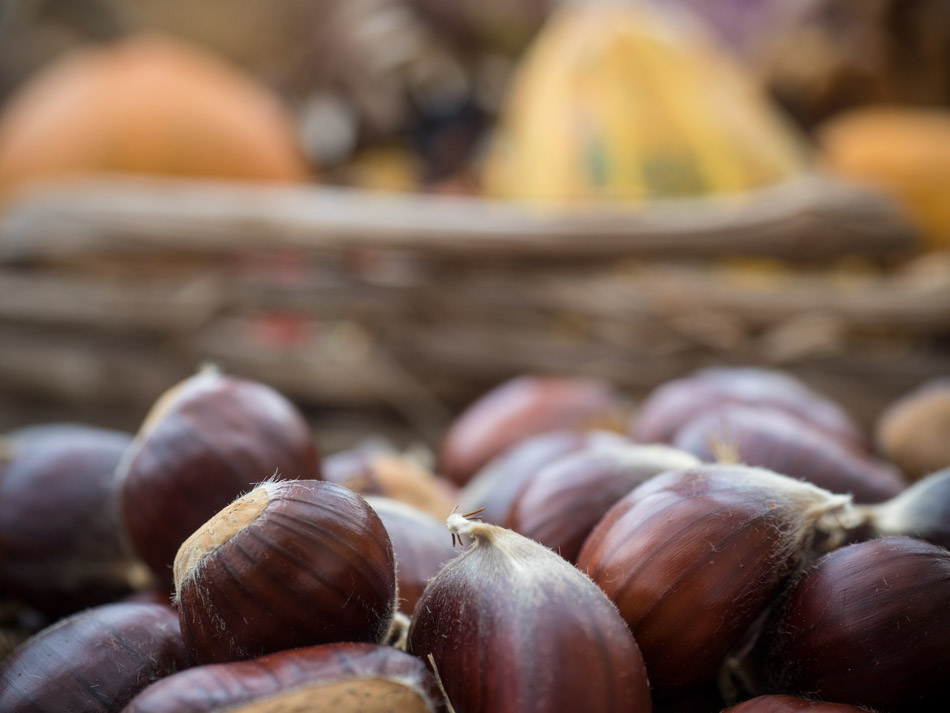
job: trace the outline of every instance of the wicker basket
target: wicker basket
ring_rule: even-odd
[[[266,186],[108,178],[48,186],[7,205],[0,223],[0,427],[38,420],[77,419],[134,429],[157,394],[208,360],[234,373],[268,382],[304,406],[332,449],[371,432],[433,442],[455,412],[474,396],[506,377],[525,372],[586,374],[609,379],[636,400],[661,381],[710,364],[755,364],[787,369],[842,402],[859,420],[869,424],[885,404],[924,379],[950,370],[950,265],[939,255],[911,261],[916,236],[891,202],[864,189],[813,176],[752,195],[654,204],[646,208],[588,207],[560,211],[463,198],[371,193],[311,186]]]

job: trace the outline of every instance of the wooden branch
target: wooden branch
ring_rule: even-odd
[[[90,254],[123,255],[163,252],[229,254],[241,249],[292,248],[320,252],[365,248],[403,250],[454,259],[485,258],[606,258],[623,256],[701,258],[729,255],[767,256],[793,260],[825,260],[844,255],[885,256],[905,254],[916,246],[917,237],[900,210],[884,195],[824,177],[810,176],[739,196],[656,201],[640,206],[605,204],[557,208],[472,198],[380,193],[313,186],[248,185],[146,178],[104,178],[50,185],[26,194],[6,206],[0,219],[0,261],[77,258]]]

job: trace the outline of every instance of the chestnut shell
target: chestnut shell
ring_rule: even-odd
[[[251,658],[283,649],[343,641],[382,642],[395,614],[396,596],[395,562],[390,538],[379,517],[361,496],[341,486],[316,480],[267,482],[225,508],[183,545],[175,563],[178,588],[176,599],[184,638],[197,663],[215,663]],[[240,516],[241,509],[253,503],[256,508],[265,496],[264,508],[225,541],[207,549],[200,538]]]
[[[766,694],[751,699],[725,709],[722,713],[794,713],[798,711],[807,711],[813,713],[864,713],[864,709],[847,704],[843,704],[820,701],[813,701],[788,695]]]
[[[115,603],[85,610],[44,629],[19,647],[0,667],[0,710],[9,713],[117,713],[138,693],[152,682],[193,664],[181,636],[175,612],[169,606],[138,603]]]
[[[201,524],[239,495],[267,478],[320,478],[320,465],[314,438],[305,419],[291,402],[265,384],[218,374],[217,370],[206,369],[169,390],[156,402],[118,471],[123,518],[136,550],[170,592],[172,584],[171,566],[179,547]]]
[[[797,579],[760,641],[767,676],[776,690],[809,695],[894,713],[926,713],[950,710],[950,551],[913,538],[890,536],[850,545],[825,554]]]
[[[418,710],[443,712],[442,696],[432,675],[420,659],[388,646],[364,643],[340,643],[322,645],[272,653],[252,660],[199,666],[168,677],[150,686],[132,700],[124,713],[210,713],[272,699],[309,687],[344,682],[355,688],[366,679],[382,679],[399,683],[419,694],[427,706]],[[313,693],[313,705],[319,704],[319,691]]]

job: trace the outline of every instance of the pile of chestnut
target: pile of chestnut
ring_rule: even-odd
[[[48,424],[11,431],[0,439],[0,710],[4,713],[258,713],[322,712],[489,713],[856,713],[946,713],[950,700],[950,379],[930,381],[891,405],[867,434],[833,401],[788,374],[755,368],[704,369],[660,385],[633,408],[612,385],[588,378],[523,376],[501,384],[474,402],[448,427],[436,453],[399,451],[383,441],[369,441],[342,453],[322,454],[305,418],[290,401],[266,385],[206,368],[161,395],[135,435],[77,424]]]

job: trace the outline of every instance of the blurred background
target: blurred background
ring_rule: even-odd
[[[947,0],[682,0],[662,2],[510,0],[1,0],[0,5],[0,432],[40,421],[80,421],[134,431],[157,396],[206,362],[275,387],[304,409],[328,452],[373,435],[432,444],[461,407],[505,378],[524,373],[594,375],[622,388],[634,403],[657,384],[706,365],[747,364],[786,369],[835,398],[867,425],[898,395],[950,369],[950,7]]]

